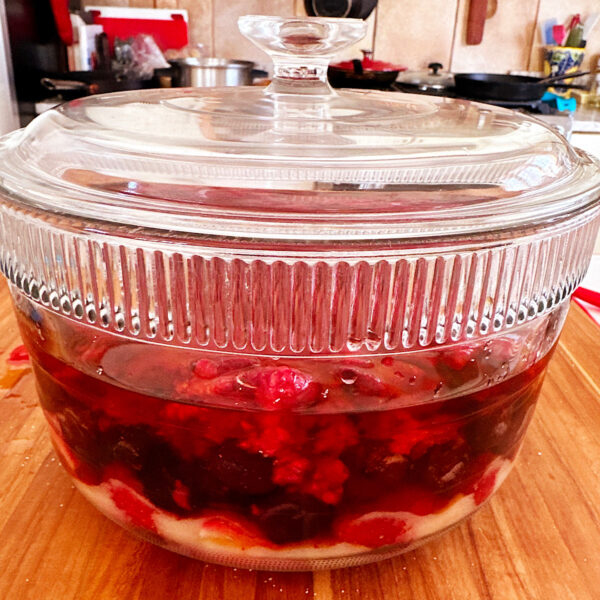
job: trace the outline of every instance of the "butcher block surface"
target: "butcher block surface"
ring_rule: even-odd
[[[21,343],[5,283],[0,284],[0,472],[0,600],[287,600],[291,599],[346,600],[598,600],[600,590],[600,328],[574,304],[545,381],[538,408],[515,468],[497,494],[472,518],[423,547],[392,560],[357,568],[309,573],[277,573],[226,568],[182,557],[134,538],[96,511],[74,488],[53,451],[37,399],[33,377],[27,363],[15,366],[6,362],[11,351]]]

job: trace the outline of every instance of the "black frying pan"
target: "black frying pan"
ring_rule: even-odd
[[[374,9],[377,4],[377,0],[304,0],[305,9],[308,16],[329,17],[335,17],[339,18],[344,17],[366,19]]]
[[[456,92],[461,96],[475,99],[514,102],[523,102],[540,100],[550,85],[557,81],[594,73],[596,71],[588,71],[545,78],[539,78],[527,76],[478,73],[463,73],[454,75]]]
[[[63,97],[68,100],[88,95],[94,94],[137,89],[144,87],[144,82],[138,79],[118,78],[113,72],[91,71],[81,71],[61,74],[55,77],[52,76],[42,77],[40,83],[43,88],[52,92],[60,92]]]

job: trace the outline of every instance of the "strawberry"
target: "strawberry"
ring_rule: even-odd
[[[18,366],[24,363],[29,363],[30,358],[27,350],[24,345],[19,345],[11,351],[7,360],[9,364]]]
[[[125,485],[114,480],[112,481],[110,488],[111,497],[116,506],[124,513],[128,522],[137,527],[155,532],[157,532],[153,517],[155,511],[151,504],[141,496]]]
[[[488,498],[493,491],[495,486],[496,479],[498,472],[498,468],[487,473],[474,485],[474,489],[473,491],[475,504],[480,505],[484,500]]]
[[[390,512],[372,512],[353,518],[342,518],[334,527],[337,538],[341,541],[353,544],[374,548],[395,544],[407,543],[410,539],[410,528],[404,519]]]

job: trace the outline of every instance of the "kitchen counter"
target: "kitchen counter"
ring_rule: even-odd
[[[7,366],[6,359],[11,350],[21,344],[5,286],[0,283],[0,323],[3,332],[0,357],[0,598],[14,600],[193,600],[283,600],[307,598],[322,600],[525,600],[597,600],[600,587],[600,382],[597,356],[600,349],[600,330],[577,306],[573,306],[543,388],[540,403],[514,471],[496,495],[474,517],[438,539],[396,559],[354,569],[290,574],[237,570],[197,562],[134,539],[95,510],[73,487],[51,448],[29,366]]]
[[[578,107],[574,114],[574,122],[573,131],[578,132],[600,133],[600,107],[584,106]]]

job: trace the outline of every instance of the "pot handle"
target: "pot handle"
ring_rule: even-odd
[[[40,81],[41,85],[47,89],[52,91],[56,91],[77,90],[87,89],[88,85],[84,82],[72,80],[63,80],[44,77]]]

